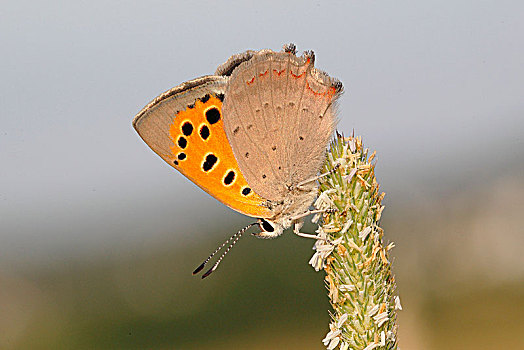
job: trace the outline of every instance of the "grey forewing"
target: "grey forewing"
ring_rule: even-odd
[[[323,161],[327,144],[336,124],[332,106],[341,91],[341,86],[337,86],[337,92],[330,95],[329,91],[338,83],[313,67],[313,56],[297,57],[291,53],[263,50],[255,54],[248,60],[243,62],[233,70],[226,90],[223,108],[225,131],[243,175],[254,191],[263,197],[277,201],[282,200],[290,186],[317,175]]]
[[[194,104],[197,99],[203,98],[208,94],[213,94],[217,95],[224,94],[228,77],[218,76],[205,76],[181,84],[165,92],[157,97],[141,110],[135,117],[133,121],[133,126],[141,137],[150,147],[150,148],[172,166],[169,156],[173,142],[169,135],[169,129],[176,115],[179,111],[184,110],[190,105]]]

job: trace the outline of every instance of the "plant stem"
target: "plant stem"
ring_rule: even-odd
[[[317,231],[319,238],[314,246],[315,252],[309,263],[318,271],[322,269],[326,272],[325,281],[332,307],[330,329],[323,341],[328,350],[337,349],[348,350],[397,349],[397,310],[402,310],[398,296],[394,296],[396,285],[389,258],[389,252],[394,246],[393,242],[384,247],[383,236],[384,232],[378,224],[384,207],[381,202],[386,193],[379,193],[379,187],[374,174],[375,166],[372,162],[375,152],[368,156],[368,149],[363,148],[361,138],[337,136],[330,147],[323,171],[332,173],[320,180],[319,196],[315,204],[316,209],[337,208],[336,212],[322,215],[321,223]],[[320,218],[319,214],[314,220]]]

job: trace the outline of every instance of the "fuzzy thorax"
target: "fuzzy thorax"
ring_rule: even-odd
[[[273,215],[270,218],[262,219],[260,227],[262,231],[260,235],[256,235],[260,238],[275,238],[282,234],[284,230],[290,228],[295,224],[301,225],[302,221],[302,214],[306,213],[312,204],[316,197],[318,192],[318,185],[316,182],[312,182],[300,187],[296,186],[288,190],[282,201],[274,201],[268,200],[265,204],[271,211]],[[296,217],[300,217],[300,219],[295,219]]]

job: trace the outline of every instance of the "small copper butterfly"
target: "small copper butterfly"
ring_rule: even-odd
[[[326,148],[336,125],[335,104],[343,89],[341,82],[314,68],[314,52],[308,51],[297,57],[295,45],[288,43],[280,53],[269,50],[249,51],[231,56],[214,74],[190,80],[158,96],[138,113],[132,123],[140,136],[155,153],[205,191],[234,210],[258,220],[239,231],[218,248],[194,273],[198,273],[211,258],[224,246],[229,245],[217,262],[202,277],[207,276],[216,269],[223,257],[248,228],[257,226],[261,229],[254,236],[261,238],[278,237],[284,230],[293,226],[296,234],[307,237],[317,237],[299,232],[304,217],[316,211],[308,210],[317,194],[319,171],[325,159]]]

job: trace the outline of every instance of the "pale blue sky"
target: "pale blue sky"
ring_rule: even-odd
[[[349,134],[353,128],[378,155],[378,175],[390,201],[418,196],[408,185],[415,184],[420,192],[437,193],[494,177],[511,169],[522,169],[524,125],[524,3],[520,1],[285,1],[265,2],[163,1],[18,2],[11,1],[2,5],[0,20],[1,79],[0,84],[0,257],[74,254],[89,248],[113,250],[171,234],[184,243],[192,240],[203,218],[223,223],[241,217],[215,201],[166,164],[146,147],[130,126],[134,114],[159,93],[193,77],[210,74],[232,54],[249,49],[271,48],[278,51],[283,43],[295,42],[299,51],[314,49],[317,67],[340,79],[347,89],[340,102],[340,130]]]

